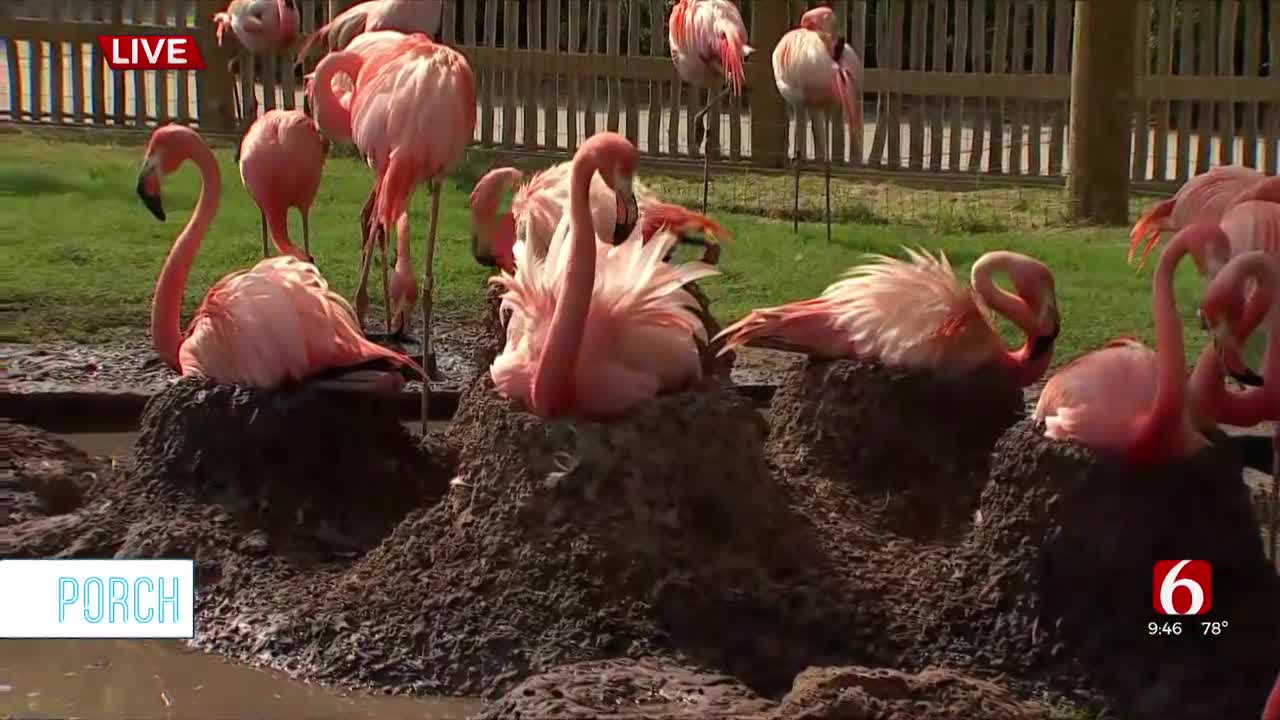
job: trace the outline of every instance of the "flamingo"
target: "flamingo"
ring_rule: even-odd
[[[772,62],[777,87],[798,123],[798,110],[804,106],[814,112],[817,124],[813,132],[825,160],[827,241],[831,241],[831,154],[829,130],[829,119],[832,108],[841,106],[848,121],[849,139],[861,138],[863,122],[859,89],[862,83],[863,65],[853,48],[836,35],[836,20],[834,11],[828,7],[817,7],[803,14],[799,28],[787,32],[775,47]],[[793,219],[793,230],[798,233],[801,144],[797,138],[794,161],[795,184]]]
[[[1132,338],[1121,338],[1072,361],[1049,380],[1041,394],[1035,412],[1036,419],[1045,422],[1045,436],[1056,440],[1075,441],[1096,451],[1116,454],[1135,464],[1158,463],[1190,456],[1209,445],[1188,408],[1184,342],[1175,304],[1173,277],[1177,265],[1192,247],[1198,246],[1200,255],[1225,264],[1230,248],[1226,235],[1215,224],[1199,223],[1180,230],[1161,256],[1154,278],[1153,301],[1157,340],[1155,352]]]
[[[1278,676],[1275,684],[1269,695],[1264,708],[1261,720],[1280,720],[1280,676]]]
[[[569,213],[562,217],[544,259],[533,255],[525,241],[516,245],[517,268],[515,274],[503,273],[490,281],[503,288],[502,307],[512,311],[505,347],[489,368],[499,395],[519,401],[542,418],[556,418],[569,414],[595,418],[618,417],[643,400],[686,387],[703,377],[696,339],[706,339],[702,324],[692,309],[697,303],[681,286],[719,272],[711,266],[697,261],[674,267],[660,258],[677,241],[672,233],[661,233],[645,246],[637,232],[615,247],[599,242],[593,230],[589,190],[591,176],[598,171],[617,196],[627,219],[637,215],[632,183],[638,150],[617,133],[603,132],[590,137],[575,153]]]
[[[747,31],[738,7],[732,0],[678,0],[672,9],[668,24],[668,39],[674,66],[680,78],[696,88],[712,91],[727,82],[727,86],[717,97],[709,96],[708,102],[693,118],[698,129],[694,144],[702,147],[704,157],[702,214],[708,214],[709,156],[704,145],[708,130],[704,119],[714,102],[731,94],[741,97],[745,81],[744,61],[755,49],[747,43]]]
[[[390,30],[408,34],[421,33],[438,40],[443,18],[443,0],[361,0],[334,17],[305,40],[298,53],[299,58],[304,58],[311,45],[320,38],[325,38],[329,50],[349,49],[351,42],[362,34]]]
[[[222,47],[225,30],[229,27],[242,46],[254,55],[283,52],[297,40],[300,23],[300,17],[295,0],[231,0],[225,10],[214,14],[212,18],[216,26],[215,33],[218,45]],[[237,87],[233,84],[233,99],[238,122],[243,122],[242,109]],[[235,75],[236,57],[228,61],[228,69]],[[257,106],[256,97],[253,102],[255,116]],[[234,160],[239,162],[239,146]]]
[[[330,142],[319,132],[313,120],[300,110],[283,110],[273,109],[258,118],[249,129],[241,143],[240,156],[240,173],[243,184],[260,209],[262,220],[263,257],[268,255],[267,240],[268,230],[280,253],[292,255],[309,263],[313,261],[309,248],[309,212],[318,190]],[[287,215],[290,208],[297,208],[301,214],[305,250],[300,250],[289,240]]]
[[[287,254],[259,261],[254,267],[225,275],[210,288],[184,335],[180,323],[181,305],[190,268],[219,206],[222,183],[217,161],[207,144],[194,130],[177,124],[157,128],[151,136],[137,182],[137,192],[148,209],[162,222],[165,218],[161,193],[161,180],[190,159],[201,171],[202,187],[193,215],[175,241],[157,282],[150,326],[154,348],[161,360],[184,376],[202,376],[218,382],[272,389],[288,382],[306,380],[328,370],[353,367],[381,359],[422,372],[421,368],[406,356],[367,341],[360,332],[350,305],[330,288],[314,265]],[[366,385],[369,381],[366,373],[355,373],[338,382]],[[383,384],[387,377],[379,372],[377,384]]]
[[[545,257],[550,241],[568,204],[572,161],[567,161],[537,173],[528,181],[520,184],[510,208],[506,213],[499,213],[501,202],[507,191],[520,183],[524,176],[520,170],[510,167],[494,168],[479,180],[470,197],[473,228],[473,254],[479,264],[500,267],[514,274],[513,248],[518,237],[528,243],[534,256]],[[732,235],[721,225],[703,215],[691,212],[682,207],[662,202],[645,186],[636,179],[632,185],[641,217],[642,239],[647,243],[663,226],[676,233],[680,242],[708,245],[703,261],[713,264],[718,260],[718,242],[732,239]],[[598,238],[612,243],[628,238],[633,228],[616,223],[619,213],[614,193],[600,176],[592,177],[590,192],[593,224]],[[706,236],[707,242],[695,239],[697,233]]]
[[[393,308],[404,307],[412,308],[417,290],[408,259],[408,237],[397,238],[398,253],[404,253],[406,260],[397,269],[397,279],[394,285],[394,295],[387,278],[388,268],[385,234],[372,233],[370,227],[377,191],[377,183],[372,187],[360,214],[360,224],[362,259],[370,257],[375,239],[380,256],[387,335],[393,338],[404,335],[403,330],[393,330],[393,325],[403,328],[393,320]],[[318,127],[331,129],[325,133],[336,141],[348,144],[352,143],[348,118],[354,91],[354,78],[343,74],[334,74],[330,85],[342,111],[338,117],[318,117]],[[376,52],[401,42],[408,35],[392,29],[361,33],[348,43],[345,50],[368,57]],[[367,312],[368,300],[367,287],[370,262],[362,262],[355,300],[357,314],[363,328]],[[314,99],[314,72],[305,76],[305,95],[308,100]]]
[[[1145,265],[1148,256],[1158,244],[1162,233],[1166,231],[1176,231],[1197,222],[1219,222],[1234,199],[1244,190],[1266,177],[1256,169],[1237,165],[1215,167],[1190,179],[1170,198],[1154,206],[1141,216],[1130,231],[1131,242],[1128,259],[1131,263],[1139,246],[1145,242],[1141,264]]]
[[[944,252],[934,257],[926,251],[906,249],[907,261],[883,255],[870,255],[871,262],[849,270],[844,278],[829,286],[820,297],[753,311],[720,333],[726,339],[721,354],[756,339],[775,338],[818,358],[873,358],[887,365],[931,370],[945,376],[959,376],[985,368],[998,369],[1023,388],[1037,381],[1048,368],[1060,326],[1053,275],[1043,263],[1019,253],[1000,251],[986,253],[974,263],[971,273],[972,289],[965,287],[957,278]],[[992,309],[1009,319],[1026,334],[1026,341],[1018,351],[1008,351],[992,321]],[[993,278],[999,271],[1007,274],[1015,287],[1016,295],[998,287]]]
[[[430,359],[433,267],[442,178],[457,165],[474,133],[476,114],[474,75],[464,55],[421,34],[414,34],[365,54],[347,51],[331,52],[318,65],[313,84],[318,120],[328,134],[330,122],[339,136],[350,137],[374,168],[378,177],[373,216],[382,234],[395,222],[397,235],[396,279],[413,280],[408,254],[409,204],[417,184],[428,184],[432,198],[430,225],[425,248],[422,300],[424,359]],[[354,92],[349,107],[343,108],[334,93],[332,79],[339,72],[354,78]],[[394,325],[406,329],[412,301],[393,310]],[[424,431],[429,414],[429,382],[422,383],[422,420]],[[365,277],[372,247],[366,243],[362,267]]]

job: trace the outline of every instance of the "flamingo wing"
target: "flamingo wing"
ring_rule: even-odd
[[[1126,338],[1114,341],[1100,349],[1080,356],[1054,374],[1046,384],[1037,403],[1034,416],[1046,424],[1045,435],[1051,439],[1077,442],[1091,448],[1123,453],[1135,439],[1136,420],[1150,411],[1156,395],[1156,352],[1138,341]]]

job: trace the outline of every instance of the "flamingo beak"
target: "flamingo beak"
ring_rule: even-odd
[[[638,223],[638,204],[629,182],[615,190],[617,201],[616,221],[613,238],[615,244],[621,243],[631,236]]]
[[[158,220],[165,221],[166,215],[163,206],[160,188],[155,168],[145,164],[138,177],[136,191],[143,203]]]
[[[1244,361],[1236,338],[1229,323],[1225,319],[1212,326],[1213,340],[1221,369],[1243,385],[1257,387],[1263,387],[1264,379],[1250,368]]]

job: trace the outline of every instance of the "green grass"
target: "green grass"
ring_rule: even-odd
[[[713,214],[736,235],[736,243],[722,254],[723,276],[702,282],[723,322],[734,319],[752,308],[815,295],[867,252],[895,253],[904,244],[945,250],[962,273],[984,251],[1007,248],[1039,257],[1055,271],[1063,322],[1058,362],[1124,333],[1151,341],[1150,270],[1140,275],[1125,264],[1125,233],[1120,229],[1047,228],[1015,230],[1025,224],[1011,209],[986,213],[1006,217],[995,232],[978,232],[972,217],[984,206],[979,195],[929,192],[924,212],[912,214],[886,200],[879,211],[873,204],[859,216],[864,222],[839,224],[828,246],[822,224],[808,223],[794,237],[790,221],[775,218],[790,211],[789,177],[734,175],[713,180]],[[11,341],[63,340],[92,341],[105,333],[145,332],[154,282],[169,247],[191,211],[198,189],[198,173],[189,165],[167,181],[163,189],[169,221],[158,222],[143,208],[134,191],[142,147],[62,141],[15,133],[0,144],[0,339]],[[371,172],[360,160],[335,156],[326,165],[326,176],[312,214],[312,250],[333,287],[350,297],[357,277],[357,215],[370,187]],[[219,147],[224,183],[222,207],[191,273],[186,301],[189,312],[218,277],[260,259],[259,213],[242,187],[228,147]],[[486,272],[470,258],[467,198],[471,183],[489,160],[472,158],[443,195],[437,266],[437,301],[444,313],[461,318],[478,312]],[[1196,352],[1205,338],[1193,321],[1199,281],[1187,262],[1178,277],[1181,315],[1188,321],[1188,348]],[[876,195],[909,198],[916,192],[891,185],[840,182],[837,189],[842,204],[857,208],[858,198]],[[697,206],[699,179],[647,177],[667,198]],[[422,191],[414,201],[414,256],[420,264],[429,202]],[[821,204],[820,179],[805,180],[808,205]],[[939,216],[929,208],[947,206],[976,208]],[[296,242],[301,244],[300,221],[292,218]],[[1059,192],[1018,191],[1023,198]],[[759,199],[754,205],[740,200],[754,191]]]

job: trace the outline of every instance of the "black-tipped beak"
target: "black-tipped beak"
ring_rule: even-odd
[[[473,255],[477,263],[485,267],[493,268],[498,266],[496,257],[489,255],[480,255]]]
[[[163,207],[161,195],[158,193],[153,194],[147,191],[145,182],[146,174],[139,176],[136,190],[143,203],[158,220],[165,221],[166,215]]]
[[[633,191],[627,190],[616,192],[617,200],[617,209],[613,240],[614,244],[621,243],[631,236],[638,223],[638,206]]]
[[[1037,337],[1033,342],[1031,350],[1031,356],[1037,358],[1052,352],[1060,332],[1060,324],[1055,323],[1051,333]]]

